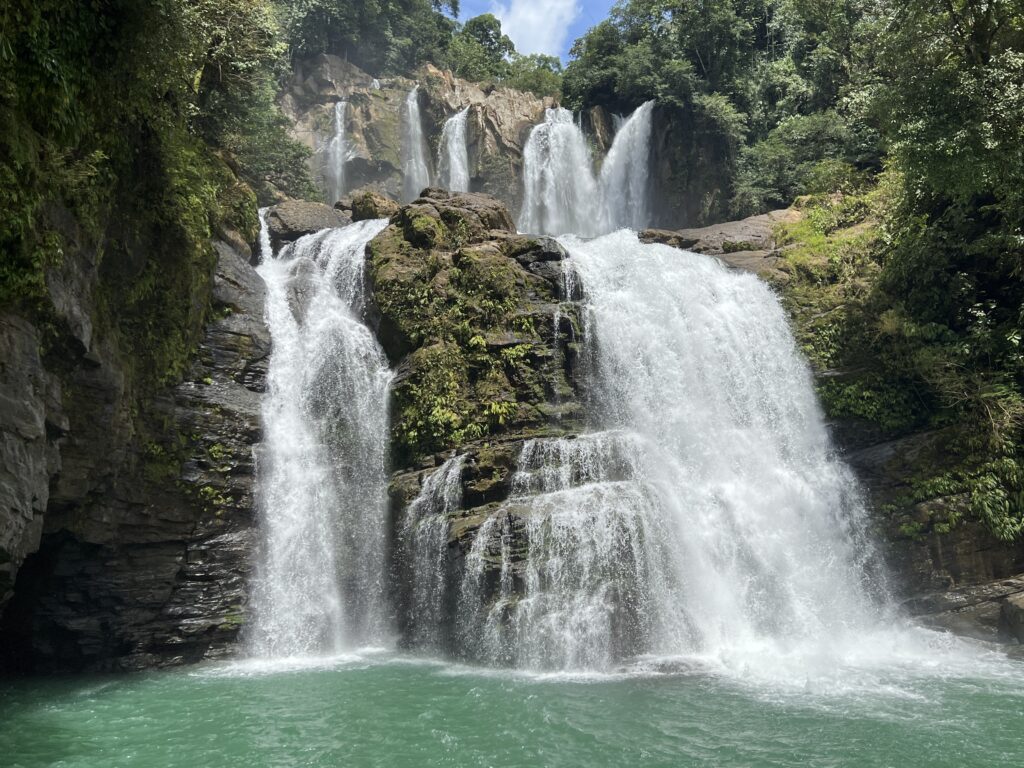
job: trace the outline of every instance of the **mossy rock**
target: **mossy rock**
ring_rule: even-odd
[[[573,306],[556,304],[561,280],[535,274],[526,267],[559,259],[560,255],[537,240],[511,233],[511,220],[501,203],[482,195],[457,195],[429,188],[415,203],[403,206],[386,229],[368,245],[369,276],[379,313],[378,333],[391,359],[402,370],[395,388],[394,446],[396,463],[407,466],[423,456],[448,450],[492,436],[526,434],[544,425],[547,402],[573,390],[562,364],[564,353],[556,354],[550,346],[568,341],[553,330],[555,313],[573,314]]]
[[[390,218],[399,212],[400,208],[398,203],[372,190],[365,190],[352,193],[350,202],[353,222],[373,219]]]

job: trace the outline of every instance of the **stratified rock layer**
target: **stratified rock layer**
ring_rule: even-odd
[[[185,381],[152,399],[141,419],[134,418],[124,387],[124,366],[114,348],[83,338],[81,355],[66,362],[64,395],[37,362],[35,329],[15,319],[0,324],[0,342],[18,354],[5,359],[0,388],[5,406],[13,392],[21,395],[11,406],[0,409],[0,428],[4,429],[5,470],[18,472],[20,486],[2,485],[15,515],[0,514],[9,566],[22,564],[0,625],[0,664],[8,674],[64,669],[114,669],[137,668],[215,657],[232,649],[242,621],[252,546],[254,446],[259,440],[259,404],[270,340],[262,321],[263,287],[245,256],[218,241],[212,300],[212,316]]]

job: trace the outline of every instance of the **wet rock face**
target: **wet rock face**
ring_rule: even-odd
[[[522,194],[523,149],[533,126],[543,121],[545,110],[555,106],[556,100],[506,88],[481,89],[478,85],[461,80],[428,64],[421,74],[425,95],[425,112],[431,124],[428,131],[431,147],[436,147],[445,119],[469,106],[467,118],[467,144],[470,166],[471,190],[488,194],[499,199],[514,213],[519,211]]]
[[[61,393],[58,379],[44,369],[39,353],[40,340],[38,330],[25,320],[12,315],[0,316],[0,613],[12,595],[14,578],[25,557],[37,549],[42,531],[43,515],[48,504],[50,479],[60,468],[58,439],[68,425],[60,407]]]
[[[726,222],[705,227],[670,230],[653,228],[642,231],[639,236],[642,242],[664,244],[698,253],[714,256],[731,267],[753,272],[764,278],[774,282],[784,282],[787,278],[786,274],[777,268],[782,258],[775,239],[775,229],[778,225],[799,220],[803,214],[794,209],[782,209],[738,221]]]
[[[48,403],[44,420],[46,481],[35,480],[33,523],[42,533],[28,531],[28,552],[14,582],[14,593],[0,619],[0,672],[15,674],[55,670],[140,668],[216,657],[233,650],[243,618],[253,539],[254,448],[260,437],[260,394],[264,387],[270,338],[262,322],[263,284],[245,258],[224,243],[217,243],[218,262],[213,282],[212,317],[185,381],[151,400],[139,423],[130,417],[117,350],[94,343],[88,357],[65,374],[64,421]],[[22,437],[21,451],[39,454],[38,437]],[[38,377],[30,358],[18,367],[22,377]],[[6,395],[8,381],[0,380],[0,392]],[[49,499],[38,493],[49,484]]]

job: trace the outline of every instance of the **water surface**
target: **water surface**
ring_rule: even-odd
[[[62,766],[114,768],[118,766],[387,766],[391,768],[434,766],[816,766],[968,767],[1024,765],[1021,725],[1024,721],[1024,671],[1018,662],[998,662],[979,667],[978,676],[945,679],[941,674],[894,670],[872,678],[870,687],[838,685],[842,678],[782,686],[755,685],[704,670],[650,663],[627,674],[598,676],[544,676],[491,671],[368,653],[316,663],[241,663],[120,677],[36,680],[0,687],[0,752],[7,767]]]

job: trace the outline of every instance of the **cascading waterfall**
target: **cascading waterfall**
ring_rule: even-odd
[[[273,252],[268,223],[266,217],[269,207],[263,207],[258,210],[259,226],[258,244],[259,248],[257,256],[259,262],[265,262],[273,257]]]
[[[592,173],[593,164],[589,147],[580,128],[574,123],[572,113],[564,108],[546,109],[545,121],[532,129],[523,152],[523,173],[524,197],[517,226],[520,231],[539,234],[563,234],[571,232],[586,236],[598,234],[595,226],[598,221],[599,189]]]
[[[402,120],[403,201],[409,202],[417,198],[422,190],[430,185],[430,173],[428,155],[423,133],[417,85],[409,93],[404,102]]]
[[[421,650],[441,652],[446,628],[444,624],[447,578],[447,550],[449,530],[449,517],[462,505],[461,476],[465,461],[465,455],[457,455],[447,461],[427,478],[419,494],[407,508],[402,526],[400,539],[404,547],[404,554],[413,575],[408,613],[411,645]]]
[[[439,146],[438,169],[441,186],[454,192],[468,192],[470,188],[470,177],[467,141],[467,119],[470,107],[469,106],[447,119],[443,127]]]
[[[649,101],[639,107],[630,117],[619,124],[611,147],[602,164],[600,176],[600,185],[602,197],[602,227],[606,233],[622,228],[640,230],[649,226],[650,220],[648,200],[650,143],[654,102]]]
[[[854,477],[832,450],[807,367],[796,349],[784,312],[769,288],[752,275],[731,271],[712,258],[639,242],[633,232],[621,231],[595,240],[563,239],[585,290],[593,420],[601,430],[575,439],[539,440],[525,444],[510,499],[484,521],[465,560],[458,607],[460,641],[472,659],[537,669],[606,670],[637,655],[696,658],[745,675],[801,675],[857,663],[861,657],[914,652],[892,615],[865,530],[865,512]]]
[[[574,234],[590,238],[623,227],[641,229],[649,225],[649,163],[653,102],[647,102],[636,110],[618,129],[599,176],[595,178],[591,151],[583,132],[573,119],[572,113],[562,108],[546,110],[545,121],[532,129],[523,153],[524,198],[517,225],[521,232],[555,235]]]
[[[346,135],[346,122],[347,102],[339,101],[334,104],[334,134],[324,150],[324,174],[325,186],[328,202],[332,204],[343,196],[347,190],[346,185],[345,166],[349,158],[349,148]]]
[[[470,657],[493,663],[533,669],[606,669],[643,646],[657,624],[666,620],[648,605],[655,601],[670,607],[678,587],[672,578],[672,560],[666,521],[648,511],[654,509],[652,490],[641,481],[646,471],[643,441],[633,434],[610,430],[568,439],[527,441],[520,454],[511,499],[483,523],[468,555],[459,594],[458,627],[461,646]],[[488,579],[496,561],[500,563],[496,595]]]
[[[307,235],[284,249],[275,259],[265,255],[259,271],[267,286],[266,317],[273,341],[263,413],[264,440],[259,457],[258,505],[263,538],[255,593],[251,648],[256,657],[277,657],[334,654],[351,647],[382,642],[388,630],[384,608],[387,412],[387,396],[391,375],[384,353],[364,322],[364,246],[387,225],[386,220],[373,220]]]

